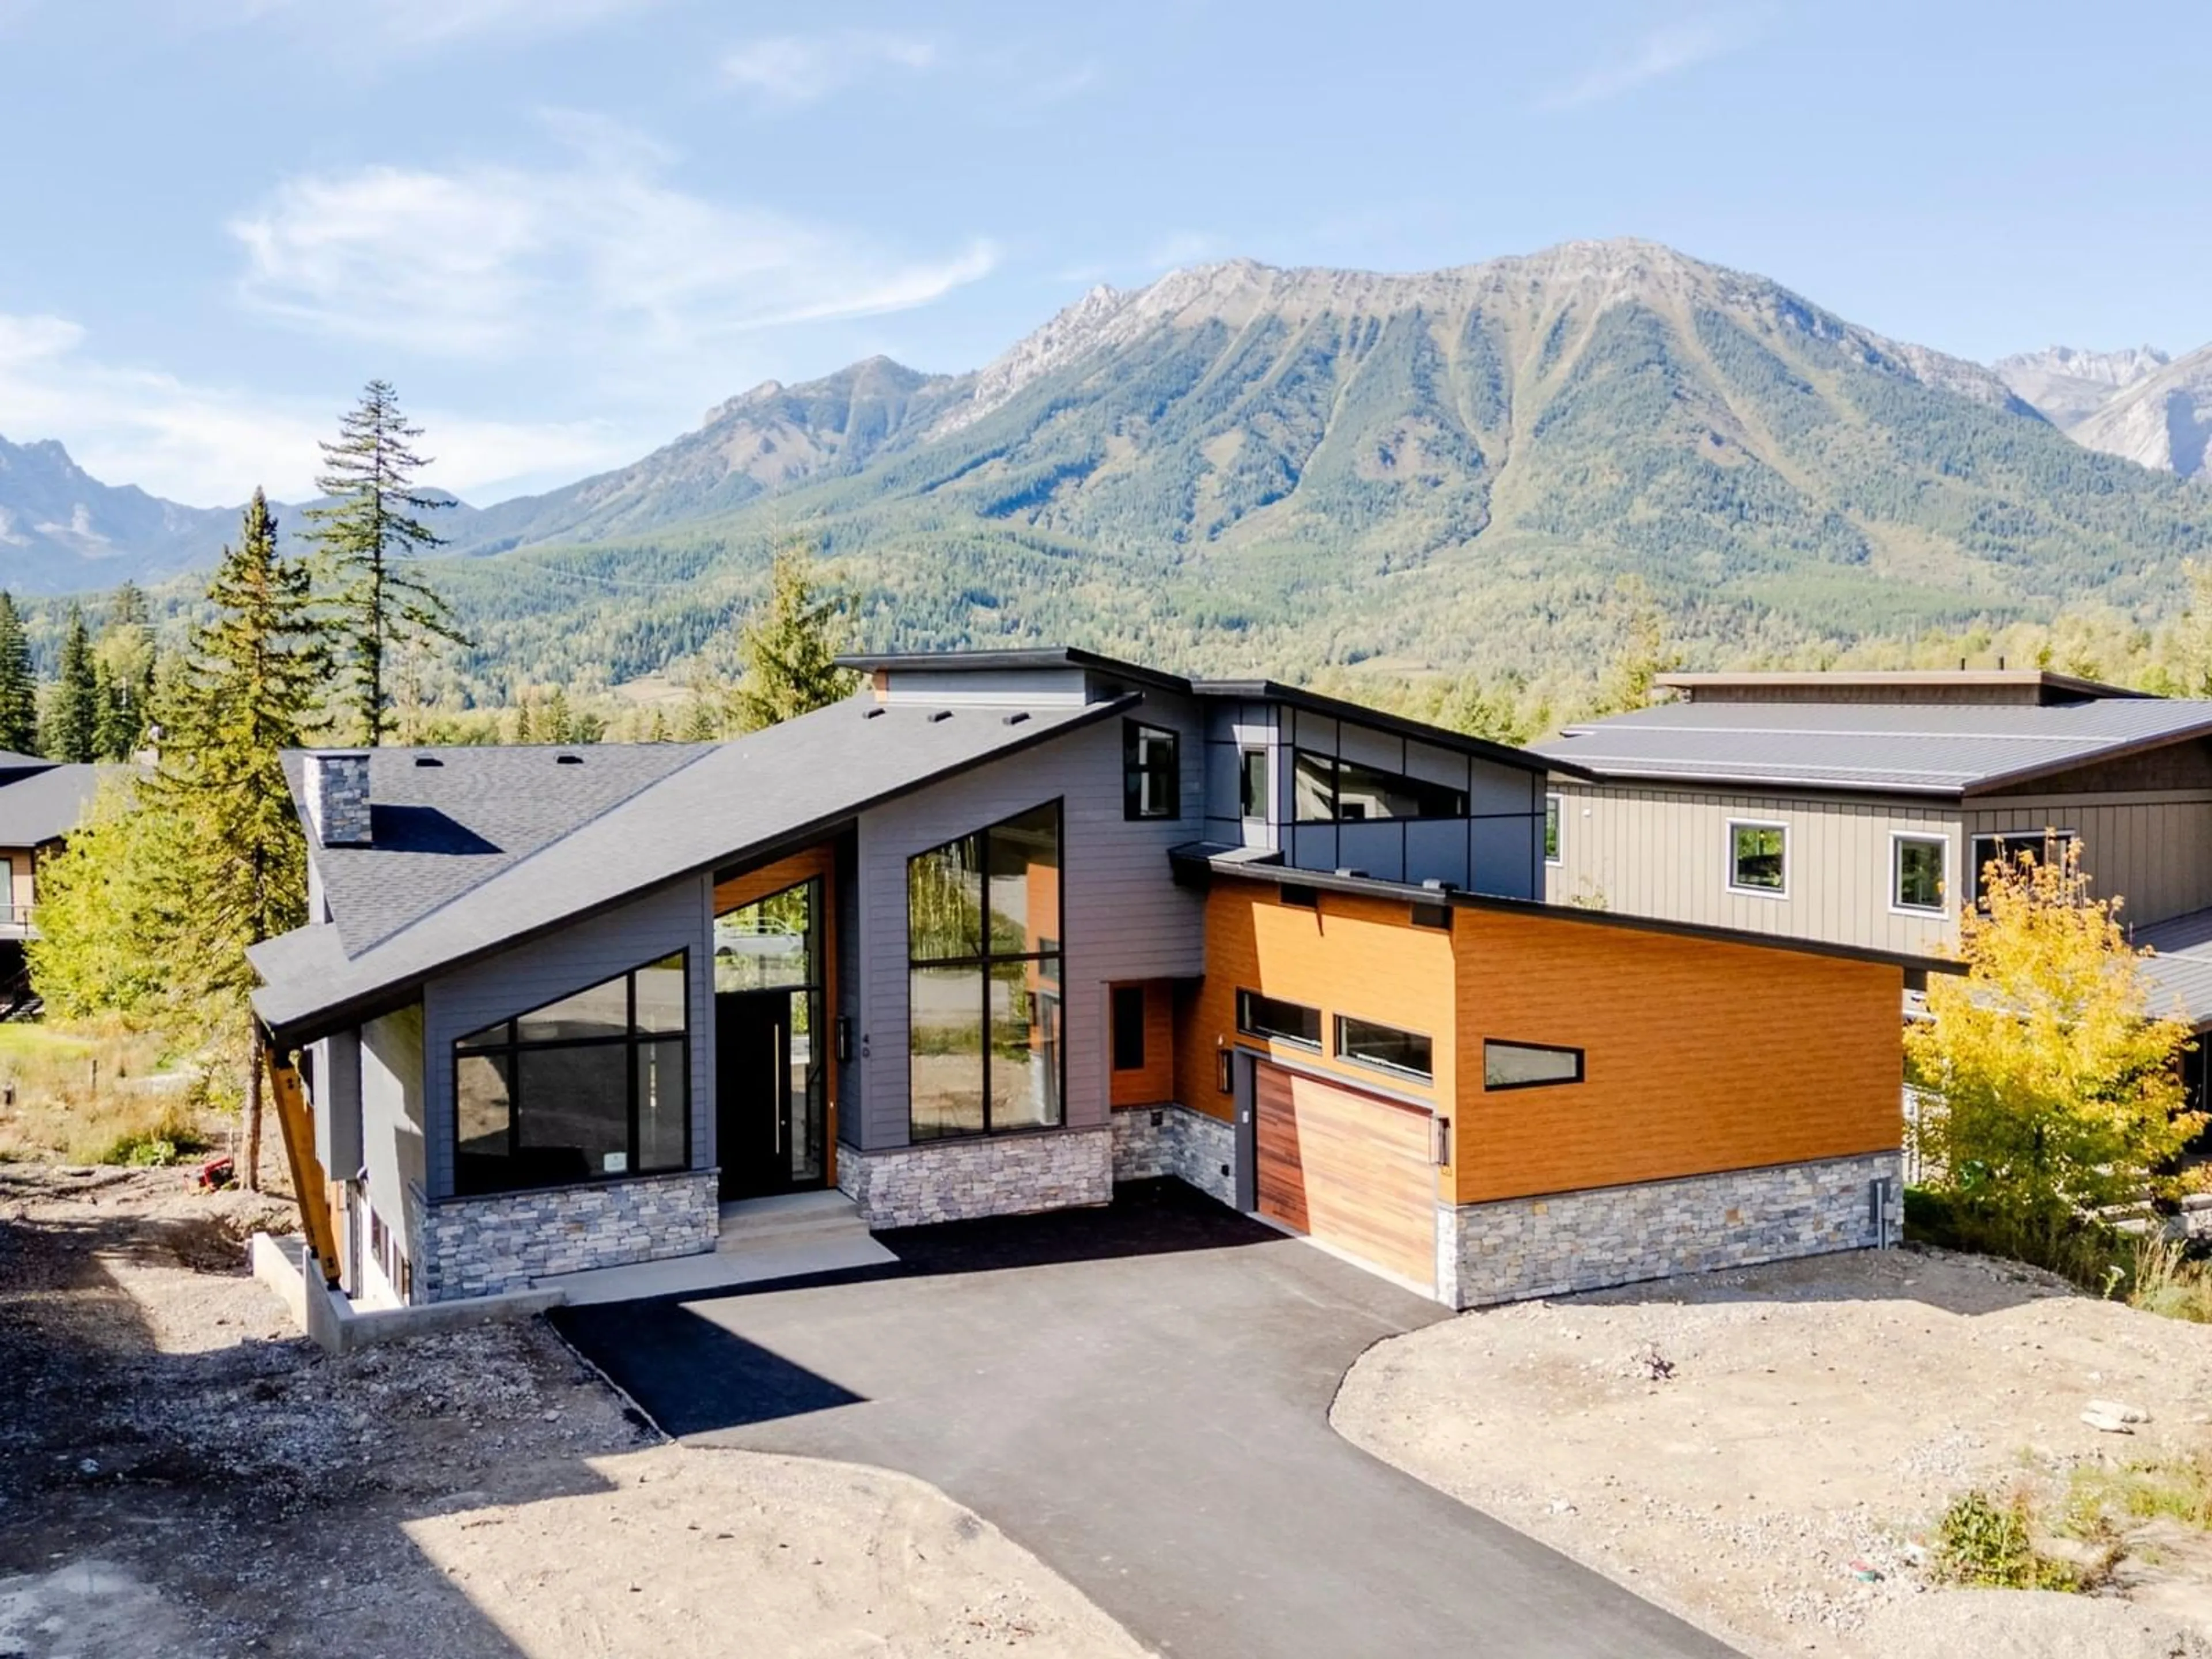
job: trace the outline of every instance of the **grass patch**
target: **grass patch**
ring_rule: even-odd
[[[159,1036],[120,1028],[69,1030],[28,1023],[0,1024],[0,1158],[145,1165],[171,1163],[207,1149],[211,1140],[203,1112],[180,1075],[161,1073],[166,1045]]]
[[[2172,1459],[2131,1461],[2114,1468],[2083,1466],[2073,1470],[2062,1504],[2063,1530],[2075,1537],[2095,1540],[2112,1538],[2128,1524],[2168,1518],[2199,1531],[2212,1531],[2212,1458],[2200,1451]]]

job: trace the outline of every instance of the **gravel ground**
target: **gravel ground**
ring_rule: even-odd
[[[0,1655],[10,1659],[165,1659],[261,1653],[351,1659],[430,1654],[443,1659],[562,1659],[611,1654],[921,1656],[995,1651],[1118,1659],[1142,1650],[1071,1588],[989,1525],[929,1488],[884,1472],[668,1444],[541,1324],[498,1325],[328,1358],[291,1331],[273,1297],[245,1273],[243,1241],[257,1226],[289,1224],[287,1206],[242,1194],[194,1194],[177,1170],[75,1170],[0,1164]]]
[[[2045,1274],[1976,1257],[1910,1249],[1838,1256],[1472,1314],[1378,1345],[1348,1376],[1332,1418],[1340,1432],[1388,1461],[1574,1555],[1756,1655],[1824,1653],[1863,1659],[1929,1659],[1972,1650],[1984,1659],[2196,1659],[2212,1655],[2212,1561],[2199,1537],[2142,1538],[2124,1567],[2124,1597],[1931,1590],[1918,1564],[1928,1523],[1968,1486],[1996,1487],[2085,1462],[2198,1448],[2212,1436],[2212,1332],[2081,1296]],[[2150,1413],[2133,1436],[2105,1435],[2077,1420],[2090,1399],[2116,1400]]]

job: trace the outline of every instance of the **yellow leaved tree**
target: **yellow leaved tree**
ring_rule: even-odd
[[[1926,999],[1929,1018],[1907,1029],[1906,1070],[1923,1102],[1911,1133],[1926,1185],[2017,1223],[2056,1224],[2081,1211],[2139,1199],[2206,1121],[2204,1114],[2187,1110],[2178,1059],[2192,1036],[2186,1022],[2155,1012],[2139,959],[2116,918],[2121,901],[2093,898],[2072,842],[2046,860],[2027,853],[1987,868],[1982,905],[1966,908],[1960,928],[1964,975],[1932,975]]]

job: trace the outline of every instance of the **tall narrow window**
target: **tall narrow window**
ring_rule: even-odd
[[[1241,817],[1247,821],[1264,820],[1270,816],[1270,805],[1268,750],[1263,749],[1245,749],[1240,752],[1239,788]]]
[[[684,1169],[689,1158],[688,957],[680,952],[458,1039],[454,1044],[455,1190],[464,1195]]]
[[[1556,794],[1547,794],[1546,799],[1544,831],[1544,858],[1547,864],[1557,864],[1560,862],[1561,798]]]
[[[1128,820],[1176,818],[1180,815],[1179,738],[1175,732],[1127,720],[1123,726],[1124,817]]]
[[[908,861],[910,1133],[915,1139],[1052,1126],[1061,1122],[1063,1096],[1060,854],[1062,812],[1057,801],[912,857]]]
[[[1146,990],[1142,985],[1115,986],[1111,994],[1111,1015],[1113,1066],[1115,1071],[1142,1071],[1146,1064]]]

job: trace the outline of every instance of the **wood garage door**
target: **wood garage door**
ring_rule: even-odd
[[[1434,1288],[1435,1174],[1431,1164],[1431,1115],[1423,1109],[1361,1093],[1261,1062],[1255,1066],[1258,1207],[1260,1213],[1425,1287]]]

